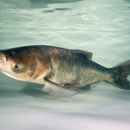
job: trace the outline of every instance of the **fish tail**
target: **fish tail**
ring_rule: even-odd
[[[115,83],[121,88],[126,90],[130,90],[130,82],[127,78],[130,74],[130,61],[128,61],[118,66],[114,67],[114,73],[115,71],[114,78],[114,83]]]

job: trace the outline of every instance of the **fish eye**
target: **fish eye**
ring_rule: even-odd
[[[19,67],[19,65],[15,63],[14,62],[13,67],[14,69],[18,69]]]

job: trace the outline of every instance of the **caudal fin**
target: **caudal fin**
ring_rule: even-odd
[[[130,82],[127,78],[130,74],[130,61],[128,61],[116,67],[114,67],[115,73],[114,79],[114,83],[116,83],[119,87],[123,89],[130,90]]]

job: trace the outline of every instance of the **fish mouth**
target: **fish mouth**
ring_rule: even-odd
[[[5,55],[1,53],[0,54],[0,64],[4,65],[3,66],[7,65],[7,59]]]

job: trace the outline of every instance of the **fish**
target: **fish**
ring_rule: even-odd
[[[127,78],[130,74],[130,60],[120,65],[110,68],[105,67],[97,63],[92,60],[92,53],[84,50],[72,50],[53,46],[41,45],[36,45],[34,46],[25,46],[8,49],[4,50],[0,50],[0,71],[6,75],[17,80],[19,80],[31,82],[44,85],[42,91],[55,96],[62,97],[68,97],[76,95],[78,92],[74,89],[72,88],[81,88],[83,87],[87,89],[91,89],[91,84],[97,83],[102,81],[106,81],[115,85],[122,89],[129,90],[130,90],[130,82]]]

